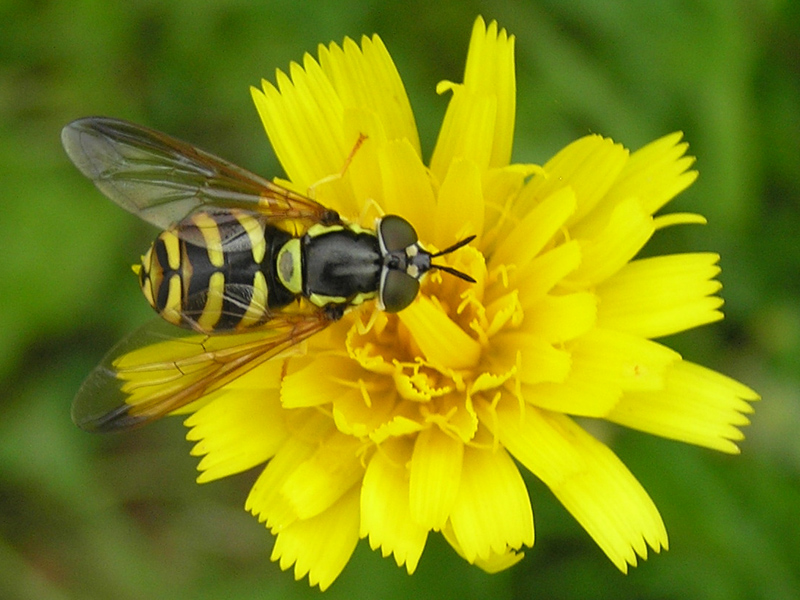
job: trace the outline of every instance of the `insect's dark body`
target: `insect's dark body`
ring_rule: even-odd
[[[196,213],[160,234],[142,261],[140,284],[150,304],[168,321],[207,332],[241,331],[264,324],[279,310],[302,298],[321,308],[326,308],[332,320],[338,318],[346,308],[374,298],[379,287],[383,262],[377,233],[348,223],[329,225],[317,224],[299,236],[267,222],[256,214],[240,210]]]

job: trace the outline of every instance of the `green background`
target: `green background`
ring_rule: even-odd
[[[668,527],[671,549],[622,576],[540,482],[529,480],[536,521],[536,544],[519,566],[493,577],[465,564],[434,534],[413,577],[361,542],[347,569],[326,594],[330,598],[622,598],[775,599],[800,597],[800,418],[798,352],[800,341],[800,95],[800,5],[789,0],[707,1],[472,1],[344,2],[143,1],[0,1],[0,495],[0,599],[303,598],[320,595],[269,561],[272,536],[241,508],[255,472],[199,487],[180,419],[168,419],[137,432],[93,437],[70,423],[69,404],[82,379],[116,340],[152,316],[129,270],[155,232],[102,197],[69,163],[58,141],[61,126],[76,117],[98,114],[122,117],[182,137],[264,175],[281,174],[247,90],[323,42],[379,32],[396,61],[416,114],[426,157],[430,155],[447,100],[433,93],[439,79],[460,79],[474,16],[498,19],[517,38],[518,108],[514,161],[540,163],[576,137],[598,131],[634,149],[670,131],[683,130],[697,159],[700,179],[669,208],[705,213],[710,223],[659,232],[648,252],[708,250],[721,252],[727,320],[667,340],[686,357],[743,380],[763,394],[738,458],[614,428],[602,432],[652,495]]]

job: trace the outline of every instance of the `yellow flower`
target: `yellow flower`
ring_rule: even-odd
[[[424,246],[441,249],[468,235],[478,235],[471,245],[447,257],[448,264],[476,278],[476,285],[437,272],[427,277],[414,304],[393,316],[368,303],[283,357],[265,363],[221,389],[186,421],[204,482],[266,463],[245,504],[276,536],[272,559],[324,590],[341,574],[360,537],[413,573],[431,531],[439,531],[463,558],[490,572],[508,568],[535,542],[531,503],[515,459],[545,483],[621,571],[668,544],[665,527],[651,498],[613,452],[574,421],[573,416],[600,418],[654,434],[734,454],[756,394],[740,383],[683,359],[677,352],[651,340],[721,319],[717,255],[705,253],[634,258],[659,227],[705,221],[695,214],[652,215],[697,178],[680,134],[668,135],[633,153],[596,134],[571,143],[543,166],[510,164],[515,112],[514,37],[479,18],[473,29],[463,84],[442,82],[437,89],[452,96],[429,168],[423,163],[415,123],[402,82],[379,37],[321,46],[317,60],[309,55],[252,94],[268,135],[288,175],[287,185],[301,192],[311,189],[319,202],[368,227],[382,213],[399,214],[415,225]],[[354,143],[363,134],[367,139],[353,155]]]

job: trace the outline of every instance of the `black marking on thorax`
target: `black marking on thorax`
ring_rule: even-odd
[[[304,236],[303,241],[303,271],[304,293],[309,296],[314,295],[349,298],[361,293],[375,292],[378,288],[381,270],[381,256],[377,236],[371,231],[354,231],[348,227],[314,236]]]

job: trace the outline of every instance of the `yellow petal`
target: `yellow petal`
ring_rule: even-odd
[[[358,454],[361,444],[357,438],[336,433],[326,439],[318,441],[315,452],[295,468],[293,473],[288,476],[280,489],[280,493],[288,500],[298,518],[307,519],[325,511],[359,480],[363,477],[364,469]]]
[[[526,307],[525,318],[522,328],[527,332],[533,334],[550,343],[561,343],[575,338],[586,332],[595,324],[597,307],[597,299],[594,294],[587,292],[579,292],[559,296],[547,295]]]
[[[690,224],[696,224],[703,225],[707,224],[707,220],[704,216],[694,213],[668,213],[654,218],[654,225],[656,230],[677,225]]]
[[[479,423],[477,415],[474,410],[469,395],[465,399],[463,391],[449,394],[439,400],[434,404],[423,404],[419,407],[421,415],[427,425],[435,425],[445,432],[464,443],[472,442],[478,429]],[[475,385],[480,386],[487,381],[476,381]],[[500,385],[501,377],[496,377],[496,385]],[[487,374],[485,380],[493,377]]]
[[[435,383],[427,372],[418,371],[403,372],[396,374],[394,378],[397,393],[404,399],[416,402],[426,402],[434,398],[438,398],[452,391],[452,386],[435,387]]]
[[[464,87],[474,93],[486,93],[490,91],[496,98],[496,120],[491,148],[492,152],[489,168],[503,167],[508,164],[511,157],[514,130],[516,99],[514,53],[515,36],[507,34],[506,29],[500,29],[496,21],[491,21],[487,28],[484,24],[482,17],[478,17],[473,27],[464,75]]]
[[[648,214],[653,214],[678,194],[692,184],[697,177],[697,172],[689,170],[695,159],[690,156],[684,156],[689,144],[680,142],[683,133],[677,132],[663,137],[632,153],[629,159],[612,188],[608,191],[607,202],[613,205],[625,198],[632,197],[639,198]]]
[[[317,441],[331,435],[333,424],[326,416],[312,409],[300,409],[292,412],[292,417],[286,425],[292,433],[267,465],[252,487],[245,504],[245,509],[250,512],[274,532],[281,531],[297,519],[297,514],[292,499],[281,493],[284,484],[300,466],[312,457],[317,447]]]
[[[332,415],[338,430],[346,434],[361,438],[371,435],[377,429],[388,422],[392,418],[393,414],[395,396],[389,388],[390,384],[383,378],[373,378],[368,376],[368,379],[358,379],[355,386],[346,393],[334,398],[332,408]]]
[[[463,442],[446,434],[437,427],[429,427],[417,435],[411,460],[409,492],[411,515],[414,522],[428,529],[442,530],[447,520],[458,493],[464,448]]]
[[[628,565],[637,565],[636,555],[646,559],[648,545],[657,552],[667,547],[667,534],[657,509],[643,488],[619,459],[604,445],[591,436],[565,415],[540,410],[527,406],[523,415],[516,400],[498,404],[492,416],[485,407],[487,423],[496,424],[495,434],[512,455],[545,483],[619,569],[626,573]]]
[[[360,48],[351,38],[346,38],[342,48],[333,43],[328,47],[320,46],[319,52],[321,68],[329,77],[345,109],[355,108],[374,114],[388,140],[408,140],[418,157],[421,153],[416,124],[404,86],[390,55],[378,35],[362,36]],[[370,131],[360,131],[369,135]]]
[[[384,186],[384,197],[383,208],[387,214],[396,214],[405,218],[414,225],[421,240],[433,239],[434,227],[430,217],[435,208],[435,196],[427,172],[418,155],[407,140],[399,140],[388,142],[379,154],[379,164]]]
[[[330,207],[354,218],[359,217],[359,207],[351,188],[339,176],[345,168],[360,136],[366,136],[381,144],[388,140],[403,140],[410,144],[417,158],[420,154],[418,135],[408,99],[396,69],[380,38],[363,38],[361,48],[348,37],[341,48],[335,44],[320,47],[320,62],[306,53],[302,67],[294,62],[290,68],[291,79],[279,70],[276,75],[277,87],[267,81],[262,82],[263,91],[252,87],[252,96],[274,149],[294,187],[303,193],[324,182],[325,186],[332,185],[337,191],[330,196],[321,190],[318,197]],[[365,183],[364,170],[355,166],[356,184],[362,191]]]
[[[198,466],[201,473],[198,478],[198,483],[209,481],[246,470],[264,462],[273,456],[289,434],[285,424],[277,390],[238,390],[225,393],[192,415],[184,423],[191,428],[186,437],[189,441],[197,441],[191,452],[195,456],[204,455]]]
[[[743,438],[738,428],[749,423],[747,416],[753,410],[749,403],[760,397],[751,389],[725,376],[695,364],[684,361],[680,361],[667,368],[664,389],[656,391],[637,391],[626,393],[614,409],[606,418],[626,426],[680,441],[704,446],[732,454],[740,452],[735,442]]]
[[[370,435],[370,439],[377,445],[381,444],[389,439],[416,433],[423,429],[424,425],[419,422],[418,418],[410,418],[404,415],[397,415],[389,421],[375,430]]]
[[[525,305],[530,305],[554,288],[580,265],[582,257],[581,245],[575,239],[540,255],[529,263],[527,267],[517,270],[514,274],[514,280]]]
[[[367,136],[350,156],[350,161],[342,178],[352,189],[353,205],[340,213],[350,220],[368,228],[374,228],[375,220],[386,212],[383,207],[385,189],[378,156],[385,150],[386,142],[378,141],[386,136],[381,123],[377,121],[375,113],[355,115],[355,109],[347,109],[345,113],[345,127],[346,131],[355,130],[360,134]],[[322,195],[326,181],[316,188],[315,198],[323,204]],[[339,192],[335,189],[330,194]]]
[[[521,383],[532,384],[547,382],[563,382],[567,377],[571,369],[572,359],[570,353],[560,348],[556,348],[541,337],[520,331],[513,331],[503,333],[493,338],[492,343],[494,350],[492,354],[499,354],[512,353],[520,357],[519,378]]]
[[[483,19],[479,17],[474,26],[470,43],[463,84],[458,85],[447,82],[440,83],[436,92],[453,91],[453,96],[449,104],[431,161],[431,170],[439,181],[443,180],[450,163],[459,158],[467,158],[475,162],[481,171],[507,165],[511,154],[515,114],[514,36],[508,36],[504,29],[498,30],[496,22],[491,22],[487,30]]]
[[[454,322],[427,297],[419,296],[416,301],[398,315],[402,323],[408,328],[427,361],[435,365],[451,369],[464,369],[475,365],[479,360],[481,349],[480,344],[472,338]]]
[[[384,445],[370,460],[365,473],[361,491],[361,517],[360,534],[362,538],[368,536],[371,549],[381,548],[383,557],[393,554],[398,567],[405,564],[409,575],[415,571],[427,540],[428,529],[414,521],[409,506],[409,478],[406,463],[410,459],[411,448],[405,439],[397,442]]]
[[[485,337],[491,337],[508,325],[517,326],[522,321],[524,314],[519,298],[519,295],[515,289],[512,292],[499,297],[485,305],[486,317],[489,322],[488,326],[485,331]],[[489,301],[489,293],[486,300]]]
[[[479,557],[472,561],[473,564],[488,573],[493,574],[512,567],[524,558],[524,552],[518,552],[508,549],[504,553],[499,553],[491,552],[488,558],[483,559]],[[446,540],[451,546],[462,558],[467,559],[453,531],[452,525],[448,524],[442,531]]]
[[[608,138],[592,135],[580,139],[568,145],[544,165],[542,174],[536,174],[522,190],[517,203],[517,210],[524,214],[539,202],[561,188],[572,187],[577,201],[577,208],[567,224],[570,227],[578,223],[592,211],[603,199],[606,193],[612,186],[628,160],[628,151]]]
[[[571,356],[571,366],[569,376],[562,382],[523,386],[522,393],[526,401],[539,407],[568,414],[592,417],[604,417],[616,406],[625,390],[637,390],[642,389],[657,390],[663,388],[665,371],[681,357],[677,353],[659,344],[639,337],[610,330],[594,329],[566,346]]]
[[[262,90],[251,88],[253,99],[273,148],[289,179],[302,189],[307,189],[320,179],[339,172],[342,168],[355,140],[346,141],[342,124],[343,107],[333,87],[315,61],[309,57],[306,61],[306,72],[295,65],[292,71],[295,82],[279,70],[276,76],[279,89],[267,81],[262,81]]]
[[[350,395],[360,397],[360,392],[357,386],[352,383],[362,375],[362,371],[357,363],[349,358],[336,355],[321,355],[298,370],[294,369],[295,361],[288,361],[288,371],[283,379],[281,387],[281,401],[284,407],[288,409],[314,406],[331,403],[334,399]]]
[[[504,239],[517,223],[518,216],[513,213],[513,204],[525,182],[534,173],[541,168],[534,165],[511,164],[505,167],[492,169],[482,174],[483,186],[483,192],[485,203],[485,230],[481,244],[487,256],[491,256],[494,252],[495,245]]]
[[[721,319],[723,314],[717,309],[723,304],[720,298],[713,296],[722,286],[714,278],[719,272],[718,255],[709,253],[697,253],[654,257],[631,262],[596,289],[600,300],[598,310],[598,325],[647,337],[658,337],[675,333]]]
[[[343,496],[328,510],[313,518],[296,522],[277,534],[271,560],[278,561],[281,569],[286,571],[294,564],[294,576],[297,581],[307,574],[311,586],[319,585],[321,591],[326,590],[338,576],[346,565],[355,549],[358,539],[359,515],[359,487],[355,486]]]
[[[514,228],[508,236],[498,241],[496,249],[490,259],[492,265],[501,264],[514,264],[521,268],[525,267],[534,259],[562,228],[568,219],[573,215],[576,208],[576,198],[572,188],[565,187],[557,190],[534,207]]]
[[[567,285],[590,287],[606,279],[618,271],[635,256],[650,238],[655,230],[652,217],[646,214],[637,200],[629,199],[616,206],[607,222],[593,238],[585,241],[581,240],[581,264],[567,278]],[[577,231],[573,232],[576,237],[581,234]]]
[[[491,450],[465,447],[460,485],[457,498],[451,513],[451,522],[454,535],[467,561],[472,562],[479,558],[486,560],[494,554],[504,554],[510,549],[518,550],[522,545],[532,546],[534,542],[533,516],[527,490],[513,459],[501,448]]]
[[[473,161],[464,159],[452,162],[441,185],[434,214],[435,236],[430,240],[442,249],[470,235],[482,234],[484,222],[484,202],[480,170]],[[479,245],[479,240],[473,243]]]

